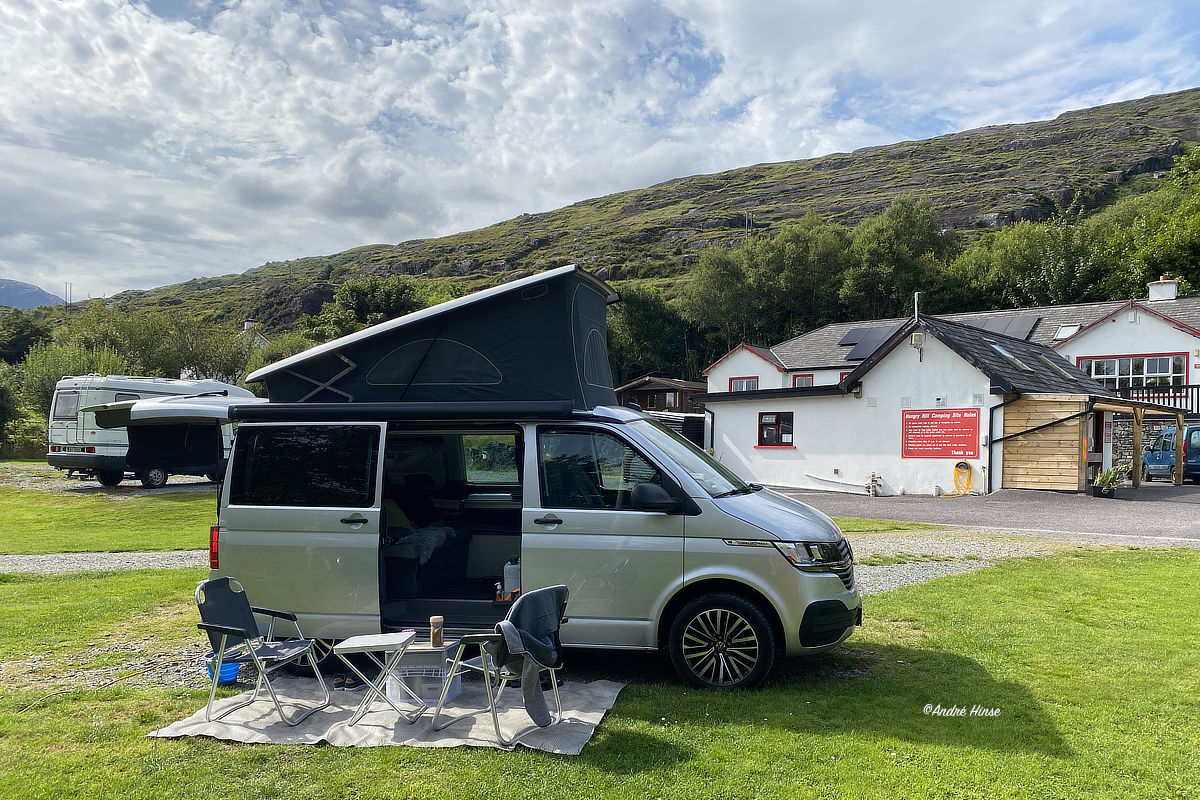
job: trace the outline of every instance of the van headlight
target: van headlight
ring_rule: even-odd
[[[850,564],[850,557],[844,553],[840,546],[840,541],[836,542],[772,542],[780,554],[798,569],[810,572],[827,572],[839,568],[844,568]]]

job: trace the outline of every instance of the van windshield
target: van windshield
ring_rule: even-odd
[[[633,428],[667,455],[713,497],[744,492],[751,488],[731,471],[677,433],[656,421],[640,420],[630,424]]]

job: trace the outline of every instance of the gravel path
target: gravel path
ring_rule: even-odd
[[[126,497],[134,494],[209,491],[215,492],[217,485],[206,478],[194,476],[170,476],[166,486],[156,489],[145,489],[136,479],[128,478],[115,488],[104,487],[94,480],[66,477],[66,472],[54,469],[47,464],[39,462],[0,462],[0,485],[74,496],[93,494],[107,494],[119,497]]]
[[[207,550],[189,551],[106,553],[76,553],[37,555],[0,555],[0,574],[10,573],[63,574],[81,572],[192,567],[207,565]]]

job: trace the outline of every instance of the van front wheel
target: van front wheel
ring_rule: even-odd
[[[769,621],[755,604],[738,595],[722,593],[699,596],[684,607],[672,624],[669,643],[671,661],[679,675],[693,685],[702,688],[740,689],[754,687],[762,681],[769,672],[775,659],[775,638]]]
[[[115,487],[119,485],[124,478],[124,473],[119,470],[102,470],[97,473],[97,480],[105,487]]]

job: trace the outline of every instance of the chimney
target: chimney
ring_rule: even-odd
[[[1173,300],[1177,299],[1178,293],[1178,281],[1161,275],[1159,280],[1147,284],[1149,292],[1148,297],[1148,301]]]

